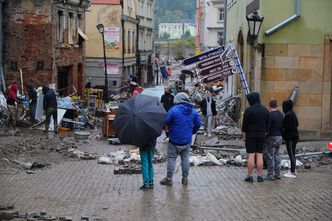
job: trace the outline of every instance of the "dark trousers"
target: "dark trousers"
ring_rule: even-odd
[[[53,116],[54,125],[54,129],[56,132],[57,128],[57,109],[55,108],[47,108],[46,111],[46,117],[45,126],[45,130],[48,131],[50,122],[51,116]]]
[[[291,167],[291,172],[294,173],[295,173],[296,163],[295,150],[296,152],[296,145],[298,141],[299,140],[287,140],[286,143],[287,151],[290,159]]]
[[[29,105],[29,109],[30,121],[31,125],[33,125],[35,121],[35,117],[36,111],[37,103],[33,103],[35,104],[31,104]]]

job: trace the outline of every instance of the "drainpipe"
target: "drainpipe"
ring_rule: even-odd
[[[273,27],[265,32],[266,35],[269,35],[278,30],[284,26],[291,22],[299,17],[300,17],[300,0],[296,0],[296,7],[295,5],[296,10],[295,14],[292,16],[283,21],[277,25]]]
[[[122,36],[122,76],[123,80],[126,80],[125,71],[125,35],[124,22],[124,18],[123,14],[124,10],[124,5],[123,0],[120,2],[121,4],[122,11],[121,16],[121,20]]]
[[[224,5],[224,25],[223,30],[224,36],[223,35],[224,39],[224,40],[223,44],[227,44],[226,43],[227,34],[226,36],[227,32],[226,34],[227,30],[227,0],[225,0]]]
[[[138,22],[137,21],[136,27],[136,31],[137,29],[136,34],[136,69],[138,80],[141,84],[141,67],[140,58],[141,54],[139,48],[139,26],[140,20],[137,18],[136,18]]]

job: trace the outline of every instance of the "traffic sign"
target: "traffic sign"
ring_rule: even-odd
[[[218,55],[220,56],[225,49],[225,47],[224,45],[217,48],[200,54],[184,60],[182,60],[181,65],[184,66],[193,64],[198,62],[201,61],[205,60]]]
[[[221,63],[221,61],[220,56],[215,56],[217,57],[213,57],[210,59],[205,60],[196,64],[196,68],[201,69],[207,68],[213,66],[218,65],[216,64],[220,65]]]
[[[220,72],[216,74],[210,75],[208,76],[203,78],[202,81],[202,82],[206,84],[221,80],[225,79],[227,77],[232,75],[236,73],[238,73],[239,70],[236,68],[232,68],[234,69],[229,69],[226,71]]]
[[[231,60],[232,61],[227,62],[222,65],[219,63],[215,63],[213,64],[215,65],[211,66],[206,67],[208,68],[202,69],[197,68],[196,70],[198,75],[201,76],[205,76],[213,74],[218,74],[225,71],[233,69],[236,65],[235,61]]]
[[[227,60],[234,59],[232,58],[236,59],[236,54],[235,54],[233,49],[231,45],[227,45],[227,46],[224,51],[221,55],[220,58],[222,63],[225,63]]]

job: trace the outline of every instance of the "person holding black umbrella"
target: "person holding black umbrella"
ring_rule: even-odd
[[[166,117],[165,124],[165,129],[169,134],[168,158],[167,167],[167,175],[164,179],[160,181],[160,184],[170,186],[173,184],[172,179],[176,161],[178,154],[181,158],[182,174],[182,185],[188,185],[189,165],[189,152],[191,145],[192,139],[192,135],[197,132],[201,125],[200,117],[194,108],[190,103],[189,96],[185,92],[180,92],[175,96],[174,101],[175,106],[170,109]]]

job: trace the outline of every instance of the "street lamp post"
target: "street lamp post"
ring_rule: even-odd
[[[246,16],[246,17],[248,23],[249,33],[251,40],[252,45],[258,36],[261,26],[262,23],[264,19],[264,17],[261,18],[258,14],[257,11],[255,11],[250,15],[252,16]]]
[[[104,25],[102,24],[98,24],[96,27],[101,34],[102,36],[103,44],[103,48],[104,64],[104,70],[105,78],[104,95],[104,102],[107,103],[108,103],[108,79],[107,72],[106,55],[105,47],[104,32]]]

